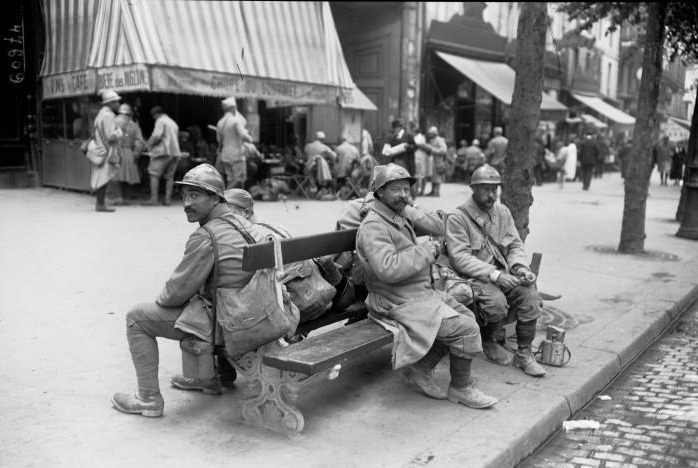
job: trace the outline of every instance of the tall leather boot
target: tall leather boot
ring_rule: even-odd
[[[516,326],[517,343],[518,348],[514,358],[514,366],[522,369],[528,375],[535,377],[542,377],[547,373],[538,363],[532,353],[532,343],[535,337],[537,320],[527,321],[528,322],[517,321]]]
[[[151,206],[158,206],[159,182],[159,177],[151,175],[149,180],[150,184],[150,191],[151,195],[149,200],[142,203],[142,205]]]
[[[173,194],[174,180],[172,179],[166,179],[165,184],[165,198],[163,204],[163,205],[168,206],[171,204],[172,192]]]
[[[481,332],[483,351],[487,359],[500,365],[509,366],[512,362],[514,358],[513,354],[503,346],[504,342],[504,327],[503,322],[497,322],[499,323],[489,324],[482,328]]]
[[[472,359],[458,357],[451,353],[450,358],[450,363],[451,383],[448,390],[448,400],[454,403],[460,403],[472,408],[479,409],[483,409],[491,407],[497,403],[497,399],[486,394],[474,386],[472,382],[471,371]]]

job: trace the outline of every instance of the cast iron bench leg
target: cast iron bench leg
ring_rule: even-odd
[[[269,429],[278,432],[293,434],[300,433],[304,427],[304,418],[302,412],[296,407],[296,401],[302,389],[316,381],[328,376],[331,371],[324,371],[310,376],[300,373],[280,370],[263,365],[262,360],[265,350],[280,346],[276,341],[262,347],[257,350],[229,360],[240,374],[246,378],[247,396],[242,408],[242,419],[245,424]]]

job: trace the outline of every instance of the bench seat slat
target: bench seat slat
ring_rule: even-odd
[[[357,229],[352,229],[292,238],[281,240],[281,247],[284,264],[354,250]],[[273,243],[269,242],[244,246],[242,270],[247,271],[254,271],[275,266]]]
[[[302,341],[285,348],[266,353],[263,358],[263,363],[268,366],[284,370],[299,372],[310,375],[330,368],[342,360],[349,359],[365,354],[392,342],[392,334],[370,319],[366,319],[320,334],[311,336]]]

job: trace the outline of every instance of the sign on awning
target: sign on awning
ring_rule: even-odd
[[[337,88],[314,84],[286,82],[259,78],[235,74],[226,74],[169,67],[152,67],[152,91],[203,95],[225,97],[229,96],[250,97],[283,101],[291,103],[327,103],[336,99]]]
[[[98,94],[107,89],[112,89],[118,92],[145,91],[150,90],[150,82],[148,70],[145,65],[137,64],[117,67],[104,68],[97,71],[97,92]]]
[[[96,82],[96,74],[95,70],[84,70],[80,71],[65,73],[43,77],[42,81],[43,95],[43,99],[78,96],[92,94],[95,92]]]

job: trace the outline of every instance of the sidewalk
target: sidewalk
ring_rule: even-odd
[[[163,419],[149,419],[121,414],[110,408],[111,393],[135,389],[135,377],[125,337],[125,313],[134,303],[153,300],[182,254],[187,237],[195,227],[187,223],[181,207],[123,207],[113,214],[94,213],[94,197],[52,189],[0,190],[0,265],[0,355],[4,357],[0,371],[0,416],[0,467],[224,467],[514,467],[602,389],[698,296],[698,243],[674,237],[679,225],[673,221],[680,187],[660,187],[654,174],[647,206],[646,249],[673,255],[659,258],[597,253],[592,247],[617,247],[623,210],[623,186],[618,174],[606,174],[602,180],[593,179],[590,192],[583,192],[578,182],[559,189],[554,183],[534,188],[527,252],[543,252],[539,289],[563,298],[546,304],[543,320],[563,326],[573,359],[565,368],[548,367],[549,374],[540,380],[527,377],[519,369],[499,367],[480,358],[472,366],[479,386],[500,400],[492,410],[476,410],[426,398],[407,387],[390,368],[390,350],[388,346],[343,369],[338,379],[313,386],[298,401],[307,421],[304,433],[292,438],[239,424],[241,389],[229,389],[218,397],[173,390],[168,378],[181,370],[179,345],[167,340],[160,341],[160,381],[166,404]],[[257,204],[259,216],[285,225],[299,236],[333,229],[342,202],[292,201]],[[445,183],[440,199],[422,198],[417,201],[425,207],[452,209],[471,193],[468,187]],[[436,370],[442,384],[448,384],[447,362]],[[545,323],[540,324],[536,346],[544,336]]]

